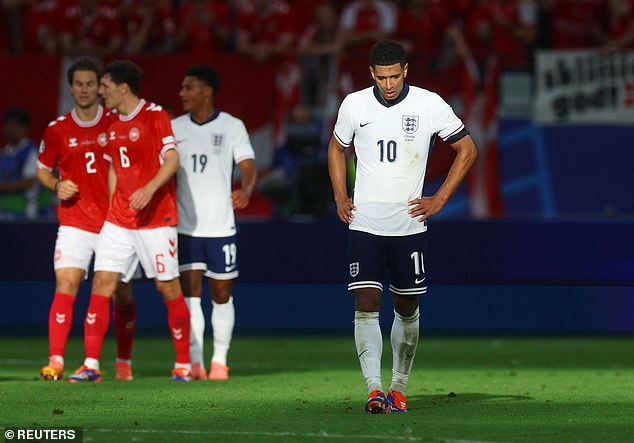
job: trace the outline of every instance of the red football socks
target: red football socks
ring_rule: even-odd
[[[173,340],[176,353],[176,363],[189,364],[190,362],[189,346],[190,338],[190,314],[182,293],[176,299],[165,302],[168,313],[168,323]]]
[[[55,292],[53,301],[50,308],[49,315],[49,347],[50,355],[58,355],[63,356],[65,352],[65,348],[72,323],[75,297],[65,293]]]
[[[95,294],[91,294],[90,302],[84,324],[84,342],[86,358],[91,358],[99,360],[101,350],[104,338],[108,328],[110,319],[110,298],[105,296]]]
[[[130,360],[131,356],[136,322],[136,312],[134,300],[130,300],[128,304],[124,305],[114,304],[113,316],[116,336],[117,348],[117,358],[123,360]]]

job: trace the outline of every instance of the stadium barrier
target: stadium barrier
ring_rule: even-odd
[[[429,277],[429,291],[421,300],[421,316],[424,329],[429,332],[521,333],[525,332],[588,333],[634,333],[634,247],[633,222],[507,221],[436,220],[431,222],[426,264]],[[303,223],[281,222],[240,222],[240,273],[233,292],[237,310],[236,331],[351,331],[353,299],[346,291],[346,263],[347,229],[335,219]],[[0,313],[0,327],[5,334],[27,326],[31,331],[45,332],[54,286],[52,259],[56,225],[48,223],[5,223],[0,236],[6,252],[0,256],[0,291],[4,305]],[[140,329],[165,328],[166,311],[152,283],[144,280],[133,283]],[[91,286],[89,281],[82,285],[74,316],[74,330],[80,332]],[[389,297],[384,298],[382,324],[387,328],[391,321]],[[203,307],[208,313],[211,307],[208,298]]]

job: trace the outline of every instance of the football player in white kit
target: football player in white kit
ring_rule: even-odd
[[[235,321],[235,312],[231,292],[233,279],[238,277],[237,240],[234,210],[247,207],[256,181],[255,155],[244,123],[239,119],[218,109],[215,103],[215,96],[220,86],[220,79],[215,70],[208,66],[193,66],[186,71],[180,92],[183,107],[188,113],[173,120],[172,125],[178,146],[181,161],[177,176],[177,194],[179,217],[179,252],[181,279],[191,317],[190,352],[194,379],[206,379],[207,375],[203,359],[203,349],[205,322],[201,304],[203,274],[207,278],[212,298],[211,324],[213,331],[213,353],[209,370],[209,379],[223,380],[228,378],[227,356]],[[232,191],[232,178],[235,163],[241,171],[241,188]]]
[[[374,85],[346,96],[341,105],[328,150],[329,169],[339,218],[349,226],[349,290],[355,297],[354,337],[360,364],[368,389],[367,413],[407,412],[406,389],[416,350],[419,334],[419,296],[427,292],[424,254],[428,218],[440,211],[465,177],[477,155],[475,146],[463,124],[446,102],[436,93],[405,83],[408,69],[405,49],[397,42],[384,40],[375,44],[370,52],[369,69]],[[393,358],[392,380],[386,397],[382,386],[381,373],[382,338],[379,317],[385,272],[389,272],[394,314],[391,335]],[[436,134],[449,144],[457,154],[445,180],[434,196],[422,197],[422,191],[429,152]],[[357,169],[353,196],[348,196],[346,185],[346,165],[345,150],[353,144],[355,149]]]

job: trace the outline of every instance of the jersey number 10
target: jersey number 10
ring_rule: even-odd
[[[386,158],[388,162],[395,162],[397,155],[397,143],[393,140],[389,140],[386,144],[384,140],[380,140],[377,142],[380,152],[380,161],[383,162]]]

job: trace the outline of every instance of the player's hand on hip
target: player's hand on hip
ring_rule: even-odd
[[[345,200],[337,203],[337,212],[340,219],[346,224],[350,224],[354,216],[353,211],[355,211],[356,207],[353,202],[352,198],[348,198]]]
[[[130,208],[134,210],[141,210],[145,208],[150,201],[154,193],[146,187],[142,187],[133,192],[129,200],[130,204]]]
[[[69,179],[60,180],[56,186],[57,196],[62,200],[67,200],[71,198],[80,191],[78,187],[73,181]]]
[[[440,201],[434,197],[420,197],[422,198],[412,200],[408,202],[409,208],[408,212],[411,218],[418,218],[418,222],[422,222],[440,211],[442,205]]]

